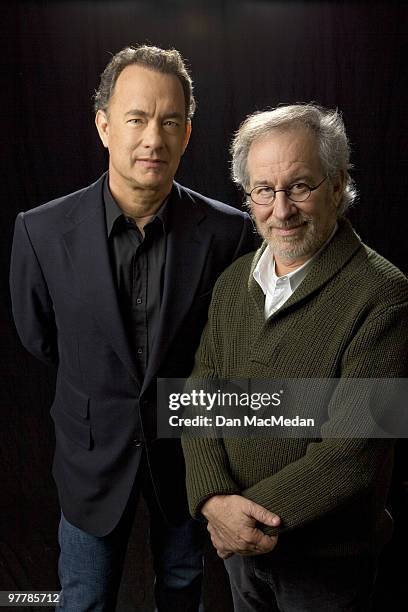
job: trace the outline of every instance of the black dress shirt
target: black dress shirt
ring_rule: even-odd
[[[130,343],[134,351],[139,370],[139,375],[142,380],[145,374],[149,355],[151,351],[158,324],[163,288],[166,247],[166,239],[169,228],[168,197],[151,221],[144,226],[144,237],[132,219],[125,216],[111,194],[106,177],[104,187],[104,199],[107,231],[111,264],[125,326],[128,331]]]

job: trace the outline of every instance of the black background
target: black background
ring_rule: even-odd
[[[7,281],[13,222],[17,213],[87,185],[106,169],[107,159],[94,127],[91,96],[111,55],[128,44],[147,43],[179,49],[191,66],[198,103],[191,140],[177,177],[186,186],[239,207],[243,197],[229,180],[229,144],[231,135],[248,113],[284,102],[313,101],[341,109],[352,144],[353,175],[359,190],[359,201],[349,215],[361,238],[407,273],[406,202],[408,190],[406,104],[407,12],[402,3],[221,1],[215,2],[176,1],[136,2],[22,2],[3,7],[0,21],[1,103],[0,151],[1,155],[1,331],[0,554],[0,589],[57,589],[56,577],[58,505],[50,473],[53,443],[52,427],[48,412],[53,392],[53,374],[27,354],[18,342],[11,320]],[[404,610],[408,595],[403,564],[396,557],[406,549],[407,494],[402,481],[407,479],[405,443],[400,445],[390,501],[396,521],[395,536],[383,555],[376,601],[377,610]],[[120,597],[120,610],[151,610],[150,561],[146,540],[147,516],[143,505],[138,512]],[[223,580],[223,569],[209,552],[205,595],[210,611],[229,611],[228,592]]]

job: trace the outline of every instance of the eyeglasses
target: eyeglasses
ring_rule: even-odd
[[[254,203],[261,206],[267,206],[273,204],[277,193],[280,192],[284,192],[287,198],[293,202],[297,203],[305,201],[310,197],[311,193],[320,187],[327,178],[327,175],[319,184],[314,187],[311,187],[307,184],[302,182],[296,183],[284,189],[275,190],[271,187],[267,185],[260,185],[253,188],[249,193],[245,192],[245,195],[251,198]]]

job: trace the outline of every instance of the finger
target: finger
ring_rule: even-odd
[[[215,530],[212,530],[211,537],[211,542],[215,549],[225,549],[226,543]]]
[[[224,553],[222,557],[220,557],[224,560],[228,559],[229,558],[233,555],[232,551],[231,553]]]
[[[277,537],[269,536],[262,534],[262,537],[257,540],[254,545],[255,554],[264,554],[272,551],[275,547],[277,543],[278,539]]]
[[[212,525],[209,524],[208,530],[210,534],[211,541],[214,547],[218,549],[219,548],[226,548],[230,549],[234,546],[235,540],[235,533],[233,538],[230,533],[225,533]]]
[[[236,552],[241,555],[260,554],[264,554],[273,550],[277,543],[278,537],[264,535],[259,529],[254,529],[250,532],[246,532],[232,548]]]
[[[274,513],[259,505],[254,502],[250,501],[249,510],[249,515],[254,518],[258,522],[270,526],[275,527],[279,526],[280,522],[280,517]]]
[[[232,557],[233,552],[225,549],[220,548],[222,549],[217,549],[217,554],[222,560],[229,558],[231,555]]]

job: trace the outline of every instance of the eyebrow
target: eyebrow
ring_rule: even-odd
[[[177,119],[181,121],[185,120],[184,119],[184,117],[181,113],[174,111],[176,112],[169,112],[162,116],[163,121],[164,120],[171,119]],[[148,117],[149,115],[147,112],[139,109],[131,109],[125,113],[125,117],[128,116],[135,116],[135,115],[144,117]]]
[[[134,115],[138,115],[147,116],[147,114],[146,112],[139,109],[131,109],[125,113],[125,116]]]
[[[255,181],[253,185],[254,187],[258,186],[267,185],[269,186],[269,182],[266,180],[260,179],[256,181]]]
[[[307,182],[312,180],[312,179],[311,175],[305,175],[307,174],[303,175],[295,175],[295,178],[294,178],[287,182],[287,187],[294,184],[301,182]],[[254,187],[265,185],[266,186],[271,186],[271,182],[269,180],[265,179],[260,179],[256,181],[255,180]]]

